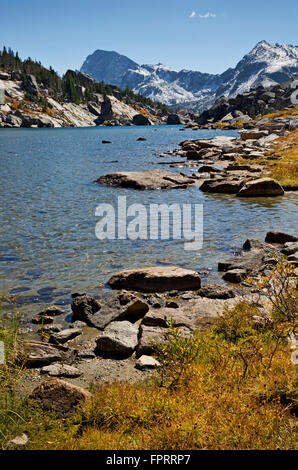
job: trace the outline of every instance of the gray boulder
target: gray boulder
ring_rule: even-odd
[[[184,313],[178,309],[166,308],[161,308],[159,309],[155,309],[149,310],[142,320],[142,325],[157,327],[155,326],[166,328],[168,327],[168,321],[174,321],[176,326],[183,326],[191,330],[195,329],[195,325],[193,321],[186,317]]]
[[[162,327],[157,327],[151,326],[141,325],[140,330],[140,337],[136,352],[138,358],[144,355],[153,355],[156,350],[156,343],[166,343],[166,333],[167,329]]]
[[[148,305],[138,297],[131,293],[125,292],[119,293],[106,300],[98,301],[91,297],[86,295],[79,295],[75,297],[72,303],[73,316],[73,320],[82,320],[92,327],[103,329],[110,323],[115,320],[119,321],[128,320],[134,322],[143,317],[149,309]]]
[[[102,354],[106,356],[119,357],[127,357],[131,356],[135,349],[138,343],[138,332],[139,330],[137,326],[127,321],[123,321],[121,322],[114,322],[108,325],[103,333],[96,340],[96,353]]]
[[[235,269],[233,270],[228,271],[223,275],[223,279],[228,282],[233,283],[241,283],[247,277],[247,273],[246,270],[240,269]]]

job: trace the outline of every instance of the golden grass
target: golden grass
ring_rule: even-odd
[[[86,403],[76,415],[65,420],[58,419],[52,414],[42,411],[37,404],[18,397],[0,387],[0,448],[6,449],[8,440],[25,432],[30,439],[25,449],[70,450],[237,450],[243,449],[276,450],[297,449],[297,415],[298,395],[297,366],[292,363],[290,347],[286,341],[280,342],[271,362],[271,355],[276,345],[273,332],[255,328],[252,320],[257,308],[241,304],[232,312],[228,312],[218,319],[212,329],[197,334],[198,355],[188,366],[187,372],[174,387],[162,387],[157,376],[140,383],[118,383],[102,385],[94,389],[93,399]],[[241,354],[246,355],[249,366],[244,375]],[[178,362],[183,349],[174,349],[174,356]]]
[[[286,109],[278,111],[274,113],[270,113],[265,115],[259,116],[255,119],[258,120],[265,118],[269,118],[271,120],[272,120],[279,117],[292,117],[298,115],[298,109],[296,108],[292,108],[294,109]]]
[[[298,129],[297,129],[278,139],[273,143],[272,150],[264,154],[264,156],[253,161],[253,163],[262,165],[264,169],[264,173],[263,176],[269,176],[279,182],[285,190],[298,190]],[[252,161],[244,158],[242,158],[237,161],[244,164],[251,164]],[[273,158],[278,155],[283,159],[276,160]]]
[[[94,401],[85,408],[85,417],[84,430],[79,440],[71,444],[71,448],[88,449],[156,449],[164,450],[193,449],[209,450],[214,449],[289,449],[295,447],[295,421],[287,407],[281,404],[278,397],[274,401],[266,400],[266,390],[272,387],[276,389],[279,384],[282,388],[287,381],[293,381],[293,371],[289,373],[289,353],[278,359],[272,373],[252,378],[244,383],[239,382],[240,369],[224,367],[217,370],[205,364],[196,365],[193,369],[193,377],[188,386],[175,390],[126,384],[103,387],[97,394]]]
[[[298,128],[285,136],[277,140],[274,144],[273,151],[268,156],[268,163],[270,171],[270,176],[277,180],[286,189],[298,189]],[[269,159],[273,155],[278,155],[283,157],[282,160],[276,161]]]
[[[227,123],[215,123],[213,127],[216,129],[225,129],[227,127]]]

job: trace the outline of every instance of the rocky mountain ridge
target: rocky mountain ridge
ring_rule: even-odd
[[[202,113],[197,121],[199,125],[214,125],[221,124],[227,127],[238,127],[245,124],[248,125],[250,121],[258,116],[262,116],[280,111],[297,107],[296,99],[298,84],[298,76],[293,76],[293,79],[284,83],[268,87],[260,86],[245,93],[238,95],[234,98],[227,99],[224,95],[218,98],[212,107]]]
[[[89,101],[84,99],[88,83],[92,85],[98,83],[86,74],[70,71],[66,73],[73,75],[74,74],[81,84],[76,86],[77,91],[82,99],[79,103],[67,100],[60,100],[55,97],[46,89],[42,85],[38,85],[33,75],[27,75],[27,81],[26,85],[12,74],[0,71],[0,88],[5,89],[5,104],[0,106],[0,127],[77,127],[127,125],[178,124],[192,121],[189,116],[185,114],[185,120],[181,120],[179,116],[171,114],[165,109],[147,105],[132,99],[124,99],[115,87],[111,87],[111,94],[99,93],[94,93]]]
[[[88,56],[82,66],[81,71],[87,73],[98,80],[106,81],[123,89],[128,88],[153,100],[158,100],[174,108],[180,107],[200,111],[207,109],[222,95],[231,98],[258,86],[269,87],[289,80],[293,74],[298,73],[298,46],[273,44],[261,40],[234,68],[230,68],[221,74],[211,74],[188,70],[176,71],[162,64],[152,65],[140,65],[128,58],[115,52],[99,50]]]
[[[12,50],[4,48],[0,53],[0,88],[1,92],[0,113],[0,127],[79,127],[103,125],[107,126],[120,125],[180,124],[192,121],[194,117],[186,113],[180,117],[172,113],[164,104],[152,101],[127,89],[124,91],[114,85],[110,85],[99,82],[85,73],[68,70],[62,78],[51,68],[47,69],[37,62],[29,58],[23,62]]]

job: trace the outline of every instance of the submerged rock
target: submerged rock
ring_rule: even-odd
[[[251,274],[253,276],[261,272],[277,263],[277,259],[280,257],[280,253],[278,249],[264,243],[257,239],[248,239],[244,244],[243,249],[246,250],[236,256],[218,264],[218,271],[227,273],[223,277],[226,281],[238,283],[242,281],[247,276]]]
[[[118,272],[111,277],[108,283],[113,289],[123,289],[134,290],[144,292],[160,292],[174,290],[183,291],[200,289],[201,285],[200,275],[195,271],[189,270],[175,266],[157,266],[147,268],[137,269]]]
[[[55,305],[50,305],[50,306],[46,308],[38,314],[41,316],[58,316],[64,313],[65,313],[62,309]]]
[[[45,324],[44,325],[53,323],[54,319],[50,316],[37,315],[33,317],[31,321],[32,321],[33,324],[39,324],[37,325],[43,324]]]

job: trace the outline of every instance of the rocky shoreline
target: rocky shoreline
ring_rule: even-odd
[[[49,391],[47,387],[70,388],[69,393],[78,393],[77,387],[83,387],[82,392],[92,383],[139,380],[147,377],[160,366],[154,357],[156,350],[156,344],[165,342],[169,321],[173,321],[184,337],[189,337],[197,330],[202,331],[210,327],[217,316],[243,302],[256,303],[264,316],[269,315],[270,309],[266,298],[251,292],[241,293],[235,289],[235,284],[245,281],[247,276],[256,278],[269,275],[272,269],[284,255],[289,263],[298,267],[298,237],[277,231],[267,232],[265,243],[257,239],[249,239],[244,243],[242,252],[232,258],[219,263],[218,268],[224,280],[232,284],[222,284],[202,283],[197,272],[172,266],[137,269],[116,273],[107,281],[113,290],[108,296],[91,296],[85,293],[76,293],[72,294],[71,315],[54,305],[46,308],[32,319],[35,331],[30,340],[23,338],[19,348],[20,357],[25,366],[25,371],[16,385],[17,390],[24,395],[32,392],[32,396],[49,401]],[[64,409],[60,403],[57,411],[71,412],[71,405],[65,404]],[[55,405],[59,393],[51,394],[51,403]]]
[[[181,148],[160,155],[160,157],[174,157],[185,158],[185,161],[166,161],[161,163],[172,168],[185,168],[189,170],[189,174],[158,170],[149,170],[142,172],[120,172],[104,175],[95,181],[97,183],[136,189],[169,189],[186,188],[193,185],[199,185],[201,191],[210,193],[235,194],[239,197],[245,197],[282,196],[286,190],[295,190],[296,186],[288,186],[282,187],[277,181],[267,176],[271,174],[265,167],[265,161],[257,161],[266,158],[266,154],[272,149],[272,144],[281,136],[288,134],[286,128],[278,134],[273,133],[263,125],[262,127],[250,130],[241,130],[239,138],[220,136],[210,139],[185,140],[180,143]],[[298,121],[294,117],[290,122],[298,126]],[[277,155],[272,158],[277,161],[283,158]],[[198,168],[197,172],[190,173],[190,171]],[[271,154],[267,159],[272,159]],[[247,163],[242,163],[243,158]]]

